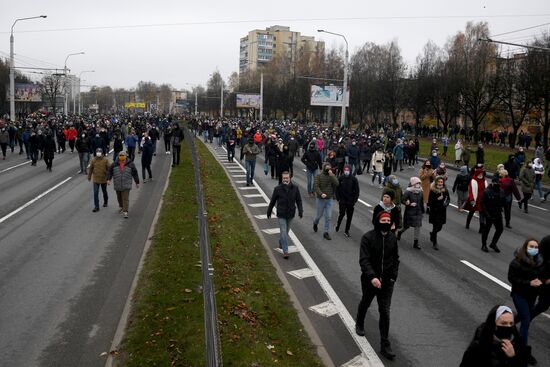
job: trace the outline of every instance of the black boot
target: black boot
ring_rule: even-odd
[[[388,343],[384,343],[386,344],[382,344],[380,352],[384,357],[390,360],[394,360],[396,356],[392,349],[390,344]]]
[[[399,241],[401,238],[402,232],[401,231],[397,231],[397,240]]]
[[[527,362],[530,365],[537,365],[538,362],[532,354],[532,347],[530,346],[526,346]]]
[[[486,244],[482,244],[481,250],[484,252],[489,252],[489,251]]]
[[[418,240],[414,240],[413,247],[413,248],[417,249],[421,249],[421,247],[418,243]]]
[[[493,249],[496,253],[500,253],[501,252],[497,245],[498,244],[493,244],[493,243],[488,246]]]

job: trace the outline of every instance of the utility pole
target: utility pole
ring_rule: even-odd
[[[197,116],[198,106],[197,90],[197,88],[195,88],[195,116]]]
[[[260,116],[259,114],[260,123],[262,122],[263,118],[263,72],[261,72],[260,79]]]
[[[220,109],[220,119],[223,118],[223,100],[224,96],[223,87],[223,78],[222,80],[220,76],[221,92]]]

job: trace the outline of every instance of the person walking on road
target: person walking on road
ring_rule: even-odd
[[[489,366],[495,366],[522,367],[526,366],[527,362],[528,353],[525,346],[520,337],[514,322],[514,316],[510,307],[504,305],[500,305],[492,308],[487,317],[485,322],[476,329],[474,337],[464,354],[461,362],[460,367]]]
[[[43,157],[46,164],[46,169],[51,172],[52,170],[53,161],[56,149],[56,144],[51,131],[52,130],[48,130],[44,139],[44,143],[43,146],[44,152]]]
[[[2,153],[3,160],[5,160],[6,159],[6,155],[7,149],[9,142],[9,134],[5,127],[2,127],[0,130],[0,145]]]
[[[419,240],[420,229],[422,225],[422,220],[424,209],[423,192],[421,186],[421,180],[417,177],[412,177],[410,180],[410,185],[405,191],[402,198],[402,202],[405,206],[403,221],[403,229],[397,232],[397,240],[400,240],[402,235],[408,228],[413,227],[414,229],[414,237],[413,248],[420,249]]]
[[[110,167],[107,183],[108,185],[112,182],[116,193],[119,206],[119,212],[122,213],[124,218],[128,218],[129,204],[129,196],[132,186],[132,179],[135,183],[137,188],[139,188],[139,177],[138,172],[133,162],[128,160],[125,152],[120,152],[117,161],[113,162]]]
[[[511,220],[511,208],[514,196],[518,202],[522,199],[521,198],[518,188],[513,179],[509,177],[508,171],[506,169],[502,169],[499,173],[500,173],[500,177],[501,191],[504,198],[504,208],[505,226],[510,229],[512,228],[510,224]]]
[[[346,221],[344,235],[349,238],[350,234],[349,232],[354,211],[354,204],[358,201],[360,192],[359,185],[357,178],[351,174],[351,169],[349,165],[345,165],[344,168],[343,175],[338,178],[339,183],[335,192],[337,200],[339,204],[339,213],[335,230],[337,233],[339,230],[344,216],[346,216]]]
[[[372,163],[373,175],[371,184],[374,185],[375,180],[378,175],[378,183],[380,187],[382,187],[383,171],[384,164],[386,158],[381,145],[378,145],[372,157]]]
[[[179,166],[180,162],[181,150],[181,144],[184,139],[184,133],[177,123],[174,123],[171,133],[171,140],[173,153],[172,154],[172,167]]]
[[[394,203],[395,197],[395,191],[393,190],[384,189],[380,203],[374,207],[372,221],[373,225],[375,225],[378,218],[380,212],[385,211],[390,213],[391,221],[391,225],[390,230],[395,233],[400,226],[401,219],[400,216],[400,208]]]
[[[420,178],[422,187],[423,195],[423,199],[424,203],[427,203],[431,184],[434,180],[435,176],[435,172],[431,160],[426,160],[421,168],[420,168],[418,177]]]
[[[528,203],[534,191],[535,181],[535,173],[533,169],[533,164],[529,161],[526,166],[522,167],[519,177],[521,188],[523,195],[523,199],[520,201],[518,203],[520,210],[523,206],[524,213],[528,213]]]
[[[459,167],[462,160],[463,147],[462,140],[460,139],[458,139],[456,144],[455,145],[455,164],[458,168]]]
[[[539,245],[539,253],[542,257],[543,261],[543,266],[542,279],[544,279],[544,284],[541,285],[539,293],[538,300],[531,314],[531,321],[540,314],[547,311],[550,307],[550,235],[547,235],[540,240]]]
[[[149,181],[152,181],[152,176],[151,165],[154,153],[154,145],[152,140],[146,131],[142,140],[141,146],[142,152],[141,159],[142,173],[143,183],[147,182],[146,181],[146,171],[149,177]]]
[[[303,210],[302,201],[298,186],[294,185],[291,181],[290,173],[286,171],[282,173],[282,183],[275,187],[267,211],[267,217],[271,218],[273,208],[276,204],[278,222],[280,230],[279,247],[283,252],[283,258],[288,259],[288,235],[291,223],[295,216],[297,206],[298,210],[299,219],[303,217]]]
[[[485,178],[485,170],[478,168],[476,168],[473,173],[473,176],[470,182],[468,189],[468,199],[464,208],[469,211],[466,222],[466,229],[469,229],[471,221],[476,211],[480,211],[480,201],[487,186]],[[482,222],[480,221],[479,233],[482,233],[483,229]]]
[[[495,226],[495,231],[493,238],[489,247],[493,249],[495,252],[500,253],[500,249],[498,248],[497,243],[503,231],[503,226],[502,213],[505,199],[500,186],[500,179],[497,177],[493,177],[491,184],[484,192],[481,198],[480,205],[480,222],[483,222],[482,241],[481,251],[488,252],[487,244],[487,240],[491,227]]]
[[[537,363],[531,353],[528,341],[528,336],[530,324],[532,319],[531,315],[535,307],[535,303],[541,287],[544,283],[543,274],[543,259],[539,252],[539,244],[534,238],[528,238],[519,249],[516,250],[514,259],[510,262],[508,273],[508,279],[512,286],[511,292],[511,296],[517,311],[516,319],[520,324],[520,333],[521,339],[526,346],[529,352],[529,364],[533,365]]]
[[[260,149],[253,139],[249,139],[246,145],[244,146],[242,155],[243,155],[245,160],[246,176],[246,186],[249,186],[253,184],[255,168],[256,160],[257,155],[261,153]]]
[[[545,171],[544,170],[544,166],[542,162],[541,158],[535,158],[533,162],[533,168],[535,176],[534,185],[534,189],[536,189],[539,195],[540,202],[544,202],[544,196],[542,190],[542,179]]]
[[[446,224],[446,211],[450,201],[450,196],[443,177],[438,176],[432,184],[430,188],[427,206],[427,210],[429,215],[429,221],[432,225],[432,232],[430,232],[430,238],[434,250],[439,250],[437,237],[437,233],[442,230],[444,224]]]
[[[468,167],[463,165],[460,169],[459,173],[456,177],[452,189],[453,193],[457,192],[457,201],[458,211],[461,212],[464,210],[464,206],[468,198],[468,189],[470,180],[470,176],[468,173]]]
[[[398,277],[399,261],[399,255],[396,237],[391,231],[391,220],[389,212],[381,211],[378,217],[373,230],[366,232],[361,238],[359,263],[361,268],[361,279],[362,297],[358,307],[355,330],[357,335],[364,336],[364,320],[367,312],[374,298],[377,297],[379,316],[379,326],[381,342],[380,354],[392,361],[396,356],[392,349],[389,339],[390,315],[390,308],[394,285]]]
[[[92,181],[93,185],[94,205],[93,212],[99,212],[99,188],[101,187],[102,192],[103,196],[103,207],[108,207],[108,201],[107,182],[109,174],[110,163],[107,157],[103,155],[103,152],[101,148],[98,148],[88,168],[88,181]]]
[[[339,184],[339,182],[332,170],[330,163],[325,163],[323,167],[323,172],[315,177],[314,182],[314,189],[316,196],[316,216],[313,222],[313,231],[317,233],[319,220],[324,216],[324,232],[323,237],[327,240],[331,240],[330,233],[332,221],[332,211],[333,199],[336,189]]]
[[[75,146],[79,157],[80,169],[79,174],[86,174],[86,171],[88,164],[90,156],[89,151],[90,147],[89,146],[90,144],[86,133],[83,131],[80,136],[76,139]]]
[[[128,160],[132,162],[135,158],[135,150],[139,140],[133,127],[130,133],[126,138],[125,140],[125,144],[127,148],[128,156]]]
[[[304,153],[301,159],[301,161],[305,164],[306,168],[307,184],[308,195],[312,197],[314,196],[314,178],[317,174],[317,170],[322,168],[322,161],[320,153],[317,151],[315,141],[308,144],[308,149]]]

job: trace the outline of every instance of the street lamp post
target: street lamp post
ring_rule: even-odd
[[[80,72],[78,79],[78,115],[82,114],[81,113],[81,78],[82,74],[87,73],[92,73],[96,71],[94,70],[87,70]],[[76,100],[75,98],[73,101],[73,111],[75,111],[75,107],[74,104]]]
[[[197,116],[198,112],[198,106],[197,89],[198,85],[195,85],[190,83],[186,83],[186,85],[190,85],[194,90],[195,98],[195,117]]]
[[[14,61],[14,42],[13,31],[15,24],[19,21],[35,19],[42,18],[46,18],[46,15],[39,15],[41,16],[36,16],[23,18],[19,18],[15,20],[11,28],[10,41],[10,120],[15,123],[15,95],[14,68],[15,70]]]
[[[347,88],[348,76],[347,78],[348,70],[348,43],[346,37],[342,34],[332,32],[320,29],[317,32],[330,34],[339,36],[343,38],[346,44],[345,58],[344,63],[344,72],[343,91],[342,100],[341,123],[341,127],[346,127],[346,102]]]
[[[85,52],[77,52],[79,53],[74,53],[68,54],[65,60],[64,67],[64,72],[65,80],[64,87],[65,85],[64,92],[64,116],[66,117],[68,114],[68,103],[67,84],[67,61],[70,56],[79,55],[85,54]]]

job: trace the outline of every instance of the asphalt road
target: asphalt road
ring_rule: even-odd
[[[108,352],[123,309],[170,169],[171,159],[161,148],[152,165],[154,180],[131,190],[129,219],[123,219],[119,213],[116,196],[112,186],[108,186],[109,206],[93,214],[93,190],[85,175],[76,174],[79,169],[78,155],[68,152],[54,157],[53,172],[46,172],[44,161],[39,161],[37,168],[29,165],[23,155],[8,155],[8,160],[0,162],[0,366],[104,366],[106,358],[102,353]],[[135,162],[141,177],[141,167],[138,156]]]
[[[513,305],[507,286],[507,269],[515,251],[529,235],[539,239],[550,233],[550,204],[538,204],[538,194],[528,214],[524,214],[514,203],[512,213],[512,230],[506,228],[499,242],[502,253],[485,253],[480,250],[481,236],[478,232],[479,221],[475,217],[469,230],[465,229],[466,213],[459,213],[455,207],[449,206],[447,213],[447,223],[439,235],[440,252],[433,250],[429,241],[430,224],[425,216],[420,239],[421,251],[412,248],[412,230],[405,232],[399,244],[401,262],[399,275],[393,296],[390,335],[397,358],[394,362],[381,358],[381,365],[374,357],[372,365],[438,367],[459,365],[463,353],[473,336],[476,328],[485,318],[490,308],[497,304]],[[291,226],[297,253],[290,253],[290,260],[283,260],[276,250],[278,237],[277,230],[276,219],[265,219],[266,207],[261,204],[267,201],[278,182],[263,174],[263,152],[256,163],[256,188],[246,188],[242,168],[236,164],[227,164],[225,149],[207,143],[213,153],[226,168],[230,177],[265,239],[272,247],[278,263],[335,365],[361,366],[360,355],[369,349],[361,346],[350,331],[361,295],[359,259],[359,244],[362,234],[371,229],[372,209],[380,200],[381,189],[371,183],[371,175],[358,175],[361,192],[355,211],[349,238],[340,233],[332,232],[332,242],[322,238],[323,219],[319,225],[319,232],[313,233],[312,224],[315,213],[315,199],[307,197],[306,178],[303,165],[298,157],[294,161],[294,173],[293,182],[299,186],[304,203],[304,218],[294,220]],[[531,325],[530,341],[540,366],[550,366],[550,317],[541,314]],[[378,316],[376,302],[372,304],[366,319],[366,338],[375,351],[379,350]],[[418,174],[418,166],[396,173],[402,186],[406,187],[410,177]],[[301,280],[287,273],[299,269],[316,270],[320,272]],[[328,301],[331,304],[325,317],[308,308]],[[456,173],[449,169],[449,184],[453,184]],[[333,223],[337,220],[338,208],[333,205]],[[456,205],[456,195],[451,194],[451,203]]]

